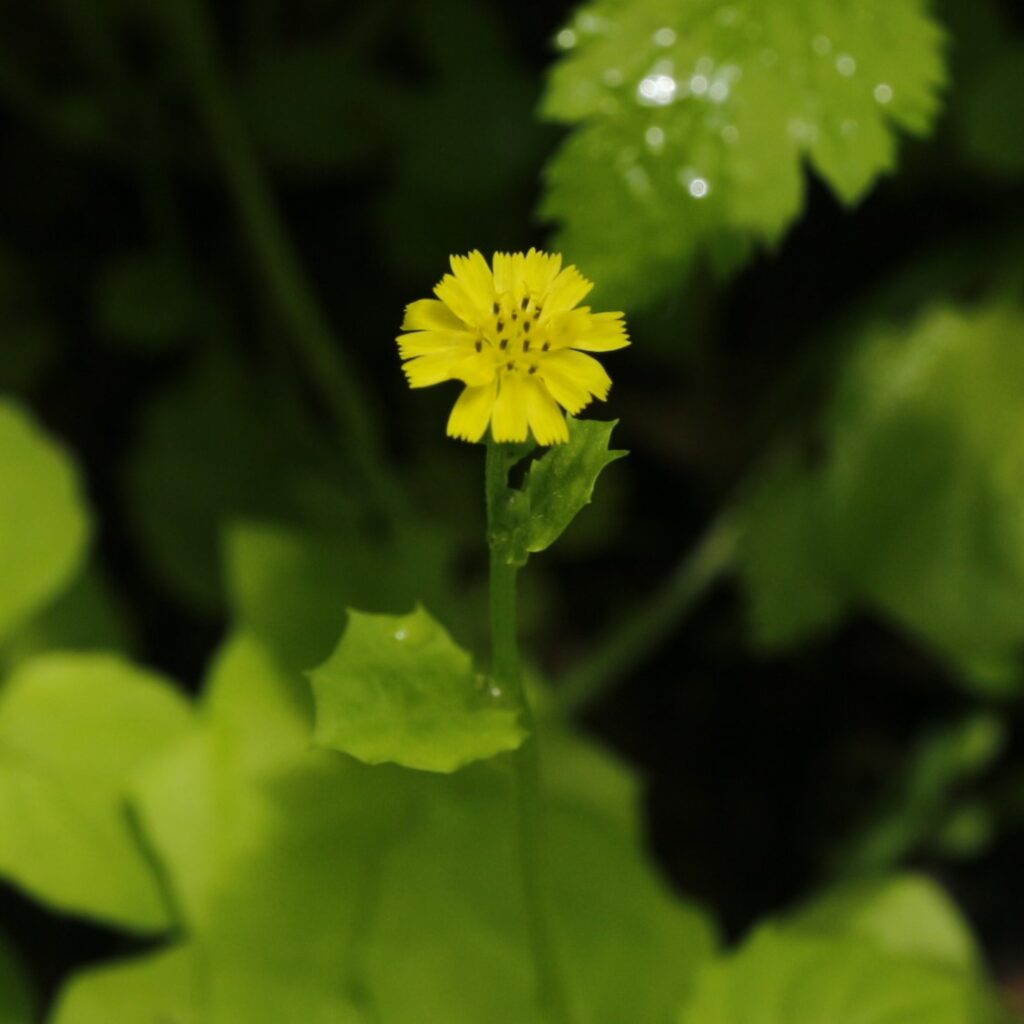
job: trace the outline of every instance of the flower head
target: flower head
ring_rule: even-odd
[[[415,301],[407,307],[398,346],[411,388],[425,387],[452,379],[466,384],[453,409],[446,429],[450,436],[469,441],[480,441],[489,426],[495,442],[524,442],[530,433],[539,444],[548,445],[568,441],[568,430],[562,408],[575,415],[595,398],[605,399],[612,382],[599,362],[585,353],[618,349],[630,344],[621,312],[594,313],[579,304],[593,287],[574,266],[562,267],[562,256],[531,250],[527,253],[495,253],[490,267],[480,251],[451,258],[451,270],[434,289],[437,298]]]

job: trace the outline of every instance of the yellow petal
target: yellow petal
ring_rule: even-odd
[[[589,392],[578,383],[571,375],[548,358],[540,363],[536,376],[540,377],[555,400],[564,408],[572,414],[577,413],[590,403],[591,399]]]
[[[563,413],[543,382],[537,379],[536,375],[529,375],[524,382],[526,397],[526,408],[529,427],[537,443],[541,445],[549,445],[567,442],[569,437],[567,425]]]
[[[528,423],[525,390],[522,374],[515,372],[501,374],[498,394],[493,408],[491,428],[494,441],[500,443],[526,441],[528,432]]]
[[[573,348],[594,352],[609,351],[629,346],[630,342],[623,318],[624,314],[620,312],[604,312],[588,315],[589,322],[583,329],[576,332],[568,343]]]
[[[451,255],[450,262],[454,276],[480,319],[491,315],[495,296],[495,284],[491,270],[483,256],[478,250],[474,250],[467,257]]]
[[[522,253],[504,253],[496,252],[493,256],[493,274],[495,291],[499,296],[505,293],[516,294],[524,279],[524,269],[526,258]]]
[[[606,398],[612,382],[602,365],[595,359],[581,352],[567,349],[550,352],[541,364],[541,370],[545,379],[550,379],[552,373],[559,374],[600,399]]]
[[[465,331],[422,330],[399,336],[397,340],[401,357],[405,359],[460,348],[472,349],[475,336]]]
[[[548,295],[543,304],[544,312],[549,316],[554,313],[567,311],[579,304],[592,288],[593,284],[584,278],[575,266],[569,266],[562,270],[552,283]]]
[[[450,415],[447,426],[447,432],[449,436],[468,441],[475,442],[481,439],[489,423],[497,392],[497,379],[487,384],[475,387],[466,387],[457,400]]]
[[[443,302],[436,299],[423,299],[407,304],[401,329],[405,331],[426,330],[466,330],[466,325]]]
[[[477,352],[471,346],[468,350],[462,349],[455,353],[451,361],[450,376],[461,381],[470,386],[477,386],[485,384],[493,380],[496,374],[496,367],[493,352],[486,348],[481,352]]]
[[[525,256],[523,273],[527,288],[532,292],[542,295],[548,291],[558,274],[561,267],[562,258],[560,254],[548,254],[531,248]]]
[[[482,318],[479,314],[474,303],[461,283],[452,274],[446,274],[434,289],[434,293],[443,304],[449,308],[455,316],[466,324],[475,327],[482,323]]]
[[[402,367],[411,388],[420,388],[430,386],[452,378],[451,372],[453,361],[450,351],[444,351],[414,358],[404,363]]]

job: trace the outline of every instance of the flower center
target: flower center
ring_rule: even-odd
[[[492,313],[482,328],[483,342],[492,347],[497,367],[503,373],[516,372],[535,373],[542,357],[551,347],[545,324],[541,321],[543,306],[539,298],[530,294],[518,296],[505,293],[493,302]]]

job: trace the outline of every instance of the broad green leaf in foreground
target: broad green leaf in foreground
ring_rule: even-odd
[[[139,818],[183,910],[194,956],[190,977],[202,979],[190,1011],[205,1024],[251,1024],[255,1021],[301,1020],[306,1024],[416,1024],[440,1019],[449,1024],[538,1024],[514,831],[509,765],[499,758],[448,776],[387,767],[369,768],[352,759],[282,741],[296,727],[289,696],[272,693],[285,677],[268,673],[250,636],[233,639],[219,658],[203,703],[203,723],[181,743],[144,769],[136,788]],[[711,953],[711,930],[701,913],[671,895],[649,867],[636,834],[635,780],[582,737],[546,737],[551,911],[579,1024],[660,1024],[691,988],[695,972]],[[144,962],[84,975],[72,983],[57,1024],[100,1024],[84,1011],[105,1002],[114,1008],[102,1024],[138,1024],[133,999],[156,1015],[188,1022],[181,984],[165,972],[162,993],[152,991],[160,971]],[[236,705],[257,673],[258,711],[239,713]],[[268,761],[254,749],[277,733],[277,757]],[[610,792],[595,792],[595,777],[609,782]]]
[[[577,126],[548,169],[548,189],[542,212],[562,224],[558,245],[598,281],[611,301],[632,307],[654,300],[682,277],[698,252],[731,262],[754,242],[775,242],[799,214],[805,188],[802,165],[807,160],[846,204],[858,201],[879,175],[895,167],[896,128],[923,135],[933,122],[943,71],[940,30],[927,16],[924,0],[774,0],[598,0],[582,8],[556,39],[566,54],[552,72],[544,109],[548,117]]]
[[[50,600],[69,582],[83,556],[89,533],[88,518],[81,500],[78,478],[66,454],[40,429],[24,409],[11,401],[0,398],[0,580],[0,637],[9,632]]]
[[[1003,689],[1019,677],[1018,653],[1024,643],[1024,405],[1024,313],[1000,306],[969,312],[941,310],[927,314],[908,330],[881,328],[866,336],[844,373],[823,432],[825,452],[820,465],[768,480],[750,503],[742,569],[752,597],[756,635],[768,646],[791,644],[850,606],[875,608],[943,654],[974,681]],[[762,553],[771,550],[773,565],[790,565],[788,572],[766,571]],[[793,517],[783,530],[787,508]]]
[[[518,747],[526,735],[511,697],[495,691],[487,677],[474,670],[470,655],[454,643],[443,627],[421,607],[404,616],[370,615],[349,610],[349,622],[337,647],[326,662],[310,674],[317,707],[316,740],[322,746],[348,753],[368,763],[395,762],[406,767],[449,773],[470,762]]]
[[[36,1017],[33,1007],[34,1000],[31,994],[20,964],[9,948],[2,934],[0,934],[0,1024],[30,1024]]]
[[[978,968],[976,953],[963,922],[945,898],[925,880],[909,878],[857,889],[831,897],[787,922],[762,924],[733,955],[721,958],[701,973],[695,996],[677,1017],[681,1024],[821,1024],[996,1024],[994,1001]]]
[[[13,824],[0,828],[0,873],[36,897],[62,909],[140,931],[160,930],[171,923],[161,884],[129,818],[125,801],[128,779],[139,765],[183,732],[190,719],[187,703],[163,680],[114,656],[55,654],[32,659],[19,665],[0,693],[0,821]]]

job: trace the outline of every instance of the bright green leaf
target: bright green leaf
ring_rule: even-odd
[[[532,553],[544,550],[554,542],[591,500],[597,478],[606,466],[628,454],[625,450],[609,450],[610,435],[618,421],[579,420],[570,418],[570,441],[566,444],[552,447],[531,465],[523,488],[529,500],[530,516],[526,539],[526,550]]]
[[[557,245],[583,266],[613,303],[633,307],[653,300],[679,281],[698,252],[723,265],[733,264],[754,242],[775,242],[799,214],[805,189],[802,163],[807,160],[846,204],[858,201],[879,175],[895,167],[895,128],[923,135],[934,120],[937,90],[943,79],[939,28],[926,16],[924,0],[872,0],[851,4],[835,0],[781,0],[767,5],[753,0],[598,0],[582,8],[557,38],[566,54],[552,72],[544,110],[549,117],[577,126],[548,169],[548,190],[542,211],[563,226]]]
[[[17,825],[0,829],[0,872],[38,898],[64,910],[90,916],[134,930],[151,931],[167,927],[171,919],[160,882],[128,816],[124,799],[129,777],[149,757],[182,733],[191,718],[187,703],[165,681],[112,655],[52,654],[21,663],[0,692],[0,820]]]
[[[90,526],[81,499],[78,477],[66,453],[37,426],[26,411],[12,401],[0,399],[0,579],[0,638],[48,603],[71,579],[84,554]]]
[[[371,764],[390,762],[421,770],[451,772],[469,763],[518,747],[526,735],[517,708],[507,695],[495,694],[487,677],[474,671],[470,655],[454,643],[446,631],[420,606],[405,616],[370,615],[350,610],[347,628],[331,657],[310,674],[317,707],[316,740],[320,745],[347,753]]]
[[[30,991],[19,960],[8,946],[2,935],[0,935],[0,1024],[29,1024],[37,1018],[34,1009],[34,999]]]
[[[979,969],[980,959],[978,948],[963,917],[945,892],[930,879],[919,875],[904,874],[846,886],[831,892],[793,918],[793,926],[814,933],[855,935],[875,941],[887,952],[919,958],[969,973]]]
[[[677,1018],[681,1024],[821,1024],[994,1024],[994,1002],[980,973],[976,949],[963,920],[945,896],[932,884],[923,878],[903,877],[837,891],[785,922],[763,924],[732,954],[707,967],[699,979],[696,995]]]

